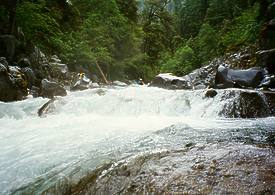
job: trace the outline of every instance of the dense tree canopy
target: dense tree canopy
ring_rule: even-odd
[[[240,49],[242,47],[257,43],[262,13],[262,5],[255,0],[154,0],[61,0],[15,0],[12,7],[8,0],[0,3],[0,20],[1,34],[12,33],[18,35],[18,31],[10,32],[14,25],[23,32],[27,45],[38,46],[45,52],[49,54],[57,54],[70,65],[71,70],[78,70],[78,66],[82,66],[92,71],[95,63],[99,63],[109,79],[135,79],[141,77],[149,79],[160,71],[174,72],[178,75],[186,74],[210,60],[228,51]]]

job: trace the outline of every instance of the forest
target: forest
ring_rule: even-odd
[[[19,41],[17,45],[19,55],[15,55],[15,62],[23,55],[31,52],[35,45],[48,55],[57,55],[68,64],[70,70],[77,71],[80,66],[91,72],[98,72],[94,64],[99,63],[109,80],[130,80],[140,78],[149,81],[157,74],[161,72],[171,72],[178,76],[186,75],[195,69],[204,65],[209,61],[228,52],[237,51],[244,47],[258,48],[261,44],[259,40],[261,27],[265,21],[265,10],[269,1],[251,0],[140,0],[28,0],[6,0],[0,4],[0,34],[14,34]]]

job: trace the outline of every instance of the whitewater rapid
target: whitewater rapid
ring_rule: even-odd
[[[224,104],[231,100],[221,99],[218,94],[215,98],[205,98],[203,91],[166,90],[157,88],[151,88],[144,86],[132,86],[123,88],[112,88],[92,89],[80,92],[69,93],[66,97],[58,99],[55,103],[55,110],[43,118],[38,117],[37,111],[48,99],[38,98],[9,103],[0,102],[0,194],[21,193],[27,188],[27,192],[40,193],[51,186],[56,184],[59,180],[78,180],[88,172],[93,170],[98,166],[109,161],[117,161],[144,152],[181,147],[191,142],[206,142],[210,140],[235,138],[244,134],[236,130],[244,129],[248,137],[254,133],[256,141],[265,139],[266,134],[262,130],[273,133],[275,128],[274,118],[252,119],[226,119],[219,116]],[[157,134],[170,126],[177,130],[172,131],[171,128],[163,133]],[[179,134],[182,136],[173,136],[168,139],[167,131],[175,135]]]

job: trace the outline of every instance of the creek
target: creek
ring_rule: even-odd
[[[219,115],[223,108],[231,99],[222,98],[219,94],[214,98],[204,98],[203,91],[167,90],[158,88],[141,86],[92,89],[79,92],[69,92],[67,96],[59,99],[55,103],[55,110],[43,118],[37,116],[38,109],[49,100],[41,98],[32,98],[17,102],[7,103],[0,102],[0,194],[28,194],[59,193],[63,194],[74,191],[72,186],[84,187],[78,185],[79,181],[91,174],[96,174],[97,182],[96,187],[90,187],[92,193],[115,193],[144,192],[140,189],[147,184],[140,182],[130,189],[129,185],[138,182],[137,177],[143,171],[154,183],[142,190],[149,192],[152,188],[159,192],[196,192],[191,189],[181,188],[177,185],[170,186],[165,184],[172,182],[171,177],[177,173],[188,175],[198,165],[197,170],[202,170],[213,162],[220,163],[220,168],[226,168],[226,161],[236,162],[242,158],[252,163],[247,169],[251,169],[251,181],[262,181],[257,171],[259,167],[253,165],[251,159],[259,158],[263,164],[259,165],[263,169],[274,171],[274,145],[275,123],[274,117],[252,119],[228,118]],[[124,181],[108,182],[103,182],[105,177],[109,174],[118,179],[119,174],[114,176],[113,169],[121,170],[119,166],[127,164],[131,177],[125,177]],[[204,192],[221,193],[231,191],[227,186],[211,184]],[[272,177],[267,181],[266,186],[260,186],[261,190],[274,190],[274,172]],[[134,173],[130,171],[141,165],[135,162],[142,157],[146,158],[144,166]],[[241,192],[258,192],[249,187],[245,181],[241,180],[246,188],[240,187]],[[157,154],[164,154],[164,157],[171,159],[161,163],[160,158],[155,159]],[[111,164],[103,170],[96,172],[97,168],[107,164]],[[163,169],[169,167],[173,170],[164,175]],[[149,176],[152,170],[160,176]],[[235,181],[242,176],[235,172]],[[205,178],[196,177],[199,184]],[[257,182],[250,184],[256,186]],[[232,158],[227,157],[232,154]]]

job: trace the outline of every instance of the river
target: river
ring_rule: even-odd
[[[55,102],[55,109],[45,117],[41,118],[37,116],[37,110],[49,100],[40,98],[30,98],[23,101],[8,103],[0,103],[0,194],[38,194],[54,192],[64,193],[72,184],[76,185],[83,178],[90,174],[100,166],[113,163],[113,167],[119,162],[128,162],[135,158],[142,156],[170,151],[180,151],[184,148],[189,148],[183,159],[178,157],[184,155],[180,153],[175,159],[182,159],[177,163],[182,165],[180,170],[188,169],[198,162],[196,158],[205,157],[205,162],[203,166],[207,166],[208,160],[221,159],[229,152],[237,151],[253,159],[253,155],[266,160],[264,167],[273,169],[275,161],[274,150],[275,118],[243,119],[228,119],[219,115],[224,105],[231,99],[223,99],[218,95],[214,98],[204,98],[203,91],[193,91],[171,90],[142,86],[131,86],[126,88],[121,87],[94,89],[71,93]],[[194,158],[195,150],[203,146],[207,148],[207,152],[201,153]],[[156,190],[158,185],[164,185],[166,176],[164,174],[162,179],[154,184]],[[102,174],[111,171],[110,167],[98,175],[98,179],[102,178]],[[264,188],[270,191],[274,185],[268,183]],[[100,192],[116,192],[115,189],[107,191],[106,187]],[[273,177],[267,181],[274,182],[274,172]],[[178,188],[167,188],[170,192]],[[258,179],[257,172],[252,177]],[[177,167],[171,174],[180,169]],[[221,188],[216,189],[222,194]],[[168,162],[167,167],[172,166]]]

